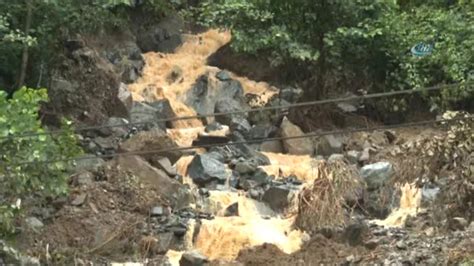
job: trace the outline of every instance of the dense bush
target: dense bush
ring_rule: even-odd
[[[272,0],[204,0],[194,13],[201,24],[208,26],[230,29],[233,35],[232,47],[240,52],[269,56],[274,64],[288,64],[299,73],[307,73],[303,78],[313,80],[307,88],[314,97],[325,97],[333,90],[362,89],[372,91],[382,91],[421,87],[444,83],[464,83],[474,80],[474,5],[472,1],[444,1],[440,0],[422,1],[360,0],[356,1],[330,0],[302,0],[294,1]],[[444,92],[442,104],[473,98],[472,87],[466,85],[458,89]],[[421,58],[413,56],[410,52],[411,47],[421,42],[435,44],[433,54]]]
[[[37,90],[22,88],[14,93],[12,98],[8,100],[5,92],[0,91],[0,184],[0,233],[12,230],[14,213],[17,209],[16,202],[32,197],[43,199],[60,195],[67,191],[67,185],[68,171],[72,165],[72,161],[58,161],[58,159],[70,159],[80,154],[81,150],[76,144],[76,139],[68,121],[64,122],[64,132],[56,134],[41,134],[46,132],[41,125],[38,114],[41,101],[47,101],[47,94],[45,89]],[[26,132],[40,135],[35,136],[15,137]],[[50,163],[41,163],[45,161],[55,161]],[[23,162],[39,162],[26,164]]]

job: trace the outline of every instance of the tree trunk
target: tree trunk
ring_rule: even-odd
[[[27,42],[24,45],[21,64],[20,73],[18,80],[18,88],[22,87],[23,86],[25,82],[28,63],[29,53],[28,48],[29,50],[29,46]],[[32,17],[32,5],[31,0],[26,0],[26,4],[27,12],[26,17],[25,28],[24,32],[27,37],[28,35],[30,30]]]

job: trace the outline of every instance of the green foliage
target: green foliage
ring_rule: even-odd
[[[322,90],[319,96],[327,95],[331,90],[352,88],[373,91],[387,91],[411,88],[418,88],[443,83],[466,83],[474,78],[474,5],[472,1],[447,1],[441,0],[421,1],[365,0],[352,1],[334,0],[299,0],[295,1],[273,0],[205,0],[194,12],[197,19],[202,25],[230,29],[233,35],[232,47],[241,52],[268,56],[275,64],[288,64],[293,68],[298,67],[316,79],[317,90]],[[441,107],[446,107],[451,102],[472,99],[473,93],[469,86],[462,86],[458,89],[443,92],[442,96],[432,100]],[[413,56],[410,52],[411,47],[421,42],[433,43],[435,48],[433,54],[421,58]]]
[[[71,127],[70,122],[64,121],[64,132],[56,134],[46,134],[35,136],[27,136],[20,138],[12,138],[16,135],[28,132],[41,134],[45,132],[41,125],[38,115],[40,103],[47,100],[47,94],[45,89],[37,90],[23,88],[14,93],[12,99],[7,99],[6,94],[0,90],[0,181],[2,185],[0,189],[0,233],[12,229],[11,221],[14,216],[15,202],[29,196],[37,195],[41,198],[58,196],[66,192],[68,173],[73,162],[64,161],[51,163],[40,163],[44,161],[52,161],[60,159],[71,159],[82,152],[77,145],[75,136]],[[39,162],[27,165],[23,162]]]

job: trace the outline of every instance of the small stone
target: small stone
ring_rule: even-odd
[[[249,192],[250,197],[254,199],[260,199],[261,194],[262,194],[259,190],[255,189],[250,189]]]
[[[328,162],[333,163],[339,161],[344,161],[345,158],[344,155],[340,154],[332,154],[330,157],[329,155]]]
[[[350,113],[358,111],[357,110],[357,109],[354,105],[347,103],[341,102],[343,103],[338,103],[337,105],[339,109],[340,109],[344,112]]]
[[[457,230],[461,231],[465,230],[468,225],[469,225],[467,220],[465,218],[461,217],[455,217],[450,220],[449,226],[451,230]]]
[[[220,123],[213,121],[215,122],[213,122],[209,124],[205,127],[205,132],[208,133],[214,131],[222,130],[223,128],[223,127]]]
[[[29,228],[36,231],[44,227],[44,225],[42,221],[37,218],[32,216],[33,217],[27,217],[25,220]]]
[[[71,202],[71,205],[74,206],[79,206],[83,205],[87,197],[87,194],[83,193],[85,194],[80,194],[74,198]]]
[[[81,186],[90,184],[93,182],[94,176],[91,172],[86,171],[78,174],[77,175],[75,179],[77,183],[77,185]]]
[[[346,155],[347,159],[352,163],[358,163],[359,161],[360,156],[361,158],[361,152],[353,150],[349,151],[348,151]]]
[[[231,76],[229,72],[224,70],[220,71],[216,74],[216,76],[220,81],[226,81],[231,80]]]
[[[378,246],[380,241],[377,239],[370,239],[369,241],[365,242],[364,246],[368,249],[373,250]]]
[[[163,216],[165,212],[163,207],[161,206],[156,206],[152,208],[150,214],[153,217],[159,216]]]
[[[202,266],[209,262],[208,258],[199,252],[199,251],[194,250],[192,251],[188,251],[183,254],[179,262],[179,266]]]
[[[350,263],[351,262],[355,261],[355,256],[353,255],[348,256],[346,257],[346,261]]]
[[[210,193],[208,189],[206,188],[200,188],[199,190],[199,194],[205,197],[209,197],[210,195]]]
[[[405,242],[403,241],[399,241],[396,243],[396,247],[401,250],[406,250],[407,248],[407,246]]]

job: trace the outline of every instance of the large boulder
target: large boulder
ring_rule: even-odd
[[[215,75],[215,73],[209,73],[199,77],[193,87],[186,93],[185,103],[196,111],[196,113],[201,115],[206,114],[211,114],[217,112],[241,111],[249,108],[248,107],[244,98],[244,91],[240,82],[236,80],[227,80],[223,81],[218,79]],[[222,123],[229,125],[233,117],[247,117],[244,115],[234,115],[230,116],[217,116],[216,120]],[[208,117],[207,122],[211,123],[213,119]]]
[[[289,154],[300,155],[312,155],[314,151],[312,140],[308,138],[299,138],[297,139],[289,139],[283,140],[283,145],[285,149]],[[282,138],[301,136],[305,133],[297,126],[292,123],[284,116],[280,129],[282,129],[280,133]]]
[[[231,98],[222,98],[224,99],[220,99],[215,103],[215,107],[214,112],[217,113],[227,113],[232,112],[241,111],[243,107],[241,102]],[[230,126],[232,124],[233,120],[240,118],[244,118],[247,116],[244,114],[231,114],[227,115],[224,115],[216,116],[215,120],[220,123],[225,125],[229,125]]]
[[[100,47],[102,56],[108,60],[113,65],[116,72],[121,78],[121,81],[127,84],[131,83],[137,80],[141,75],[142,70],[145,64],[140,48],[137,45],[133,35],[130,33],[123,33],[120,35],[108,35],[108,42],[101,42],[100,45],[95,45]]]
[[[135,124],[138,123],[137,127],[146,130],[157,127],[163,129],[168,128],[172,128],[174,124],[173,121],[165,121],[177,117],[169,102],[170,101],[166,99],[164,99],[149,103],[139,102],[134,102],[130,112],[130,118],[131,122]]]
[[[112,65],[99,55],[98,51],[85,47],[80,48],[74,47],[63,61],[60,68],[53,70],[51,82],[48,92],[50,100],[44,107],[44,117],[46,121],[54,123],[60,120],[55,114],[64,115],[86,124],[102,124],[107,121],[108,117],[129,117],[127,105],[119,99],[119,93],[121,86],[120,78],[115,71]]]
[[[142,157],[150,161],[156,161],[163,157],[167,157],[173,165],[183,155],[183,151],[176,150],[178,146],[165,132],[159,129],[152,129],[154,130],[140,132],[124,142],[120,145],[119,150],[123,152],[145,152],[150,151],[150,153],[141,155]]]
[[[206,153],[204,154],[196,155],[191,162],[188,168],[188,174],[193,180],[197,185],[203,186],[208,183],[212,181],[216,180],[221,183],[223,183],[229,179],[232,173],[227,169],[225,164],[217,158],[211,153]]]
[[[169,201],[172,205],[172,207],[180,209],[189,205],[193,200],[192,194],[190,192],[186,187],[175,180],[170,178],[167,173],[159,169],[155,168],[142,158],[138,156],[121,156],[116,159],[117,165],[123,170],[131,173],[139,179],[143,184],[148,185],[156,189],[157,193],[163,198]]]

